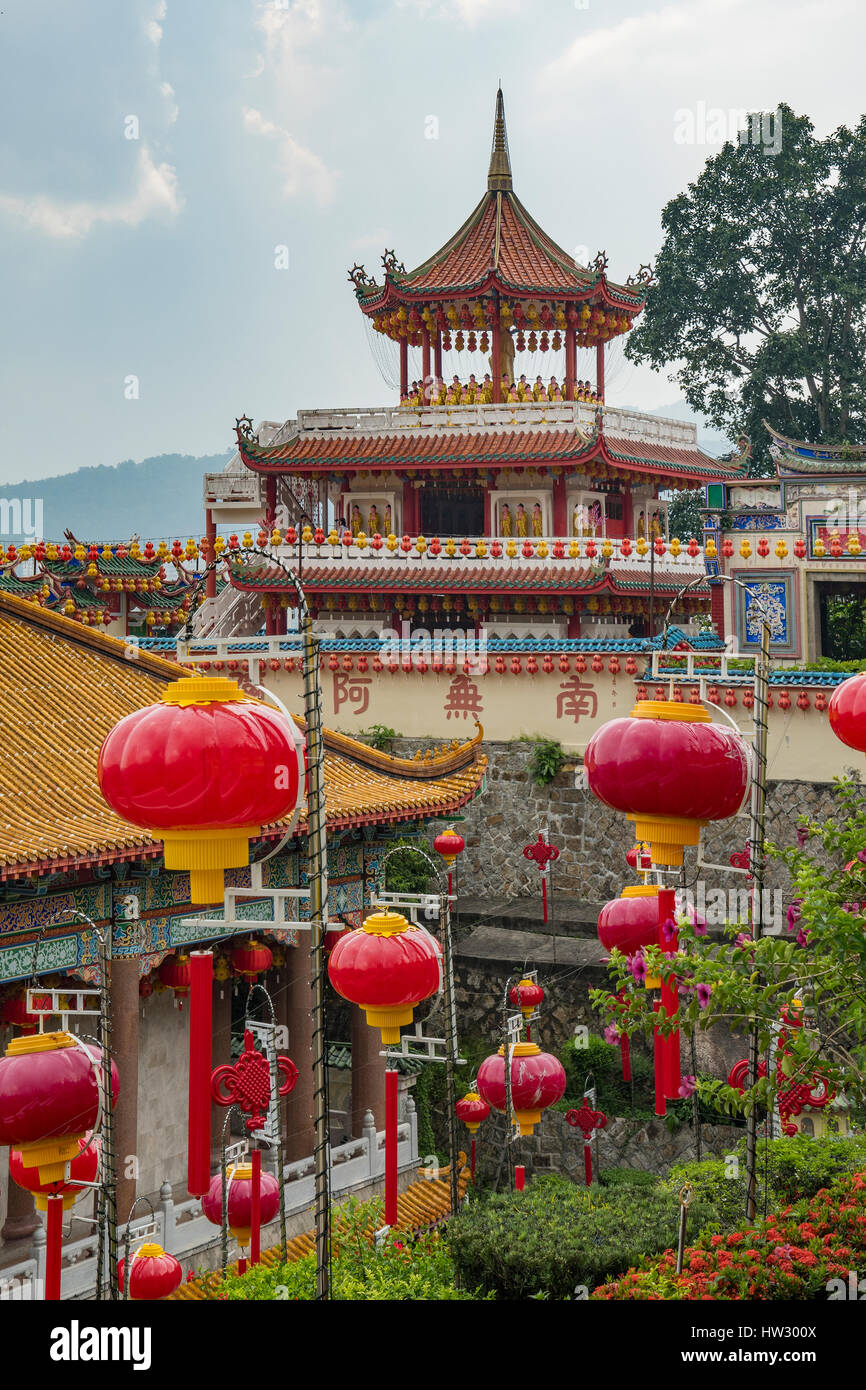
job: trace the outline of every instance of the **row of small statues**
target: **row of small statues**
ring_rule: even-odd
[[[450,406],[459,405],[489,404],[493,402],[493,385],[491,376],[487,373],[480,383],[472,373],[467,383],[461,383],[456,374],[449,386],[442,380],[433,382],[428,394],[423,381],[412,381],[408,395],[401,397],[401,407],[417,407],[429,404]],[[604,401],[587,381],[580,380],[575,383],[570,398],[566,382],[559,384],[554,375],[546,386],[540,374],[531,383],[524,374],[515,382],[503,376],[501,380],[501,397],[503,402],[515,403],[538,402],[561,402],[568,399],[595,404]]]

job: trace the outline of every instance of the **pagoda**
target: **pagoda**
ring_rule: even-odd
[[[360,639],[404,622],[486,632],[492,638],[564,639],[641,637],[687,582],[705,574],[699,538],[669,538],[665,493],[744,473],[744,460],[720,463],[698,449],[695,425],[611,406],[604,395],[607,344],[628,332],[644,305],[651,274],[645,266],[623,284],[609,280],[603,252],[588,266],[578,265],[537,223],[514,192],[502,90],[498,92],[486,191],[466,221],[443,247],[410,272],[386,250],[381,284],[355,264],[349,278],[378,355],[399,358],[399,396],[383,408],[300,410],[296,418],[254,426],[247,417],[237,422],[238,453],[223,473],[206,478],[207,535],[215,539],[218,523],[253,528],[282,559],[303,565],[303,584],[321,634]],[[279,568],[236,566],[231,582],[260,603],[266,634],[286,633],[295,590]],[[710,588],[697,582],[675,615],[687,634],[709,606]],[[208,627],[231,636],[225,624],[211,604]]]

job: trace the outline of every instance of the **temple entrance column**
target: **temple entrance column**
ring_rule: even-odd
[[[362,1136],[364,1115],[367,1110],[372,1111],[377,1129],[385,1129],[385,1082],[386,1058],[378,1056],[382,1047],[380,1031],[368,1025],[363,1011],[355,1005],[351,1007],[352,1080],[352,1135],[357,1138]]]
[[[432,397],[431,368],[431,343],[429,330],[426,328],[422,330],[422,367],[423,389],[422,398],[425,403],[429,403]]]
[[[564,475],[554,478],[552,493],[552,509],[553,515],[552,519],[553,535],[560,538],[565,538],[569,533],[566,499],[566,481]]]
[[[406,338],[402,337],[399,342],[400,360],[400,395],[402,399],[408,396],[408,342]]]
[[[286,1128],[285,1162],[294,1162],[310,1156],[315,1148],[313,1052],[312,978],[309,933],[300,932],[297,947],[286,947],[286,965],[280,967],[281,980],[285,980],[285,986],[278,992],[276,1005],[278,1022],[284,1022],[288,1032],[287,1046],[283,1049],[299,1069],[296,1085],[283,1102]]]
[[[442,341],[442,337],[441,330],[437,329],[435,334],[434,343],[434,374],[438,388],[443,380]]]
[[[114,1135],[115,1175],[117,1187],[117,1218],[119,1223],[125,1222],[137,1194],[138,1150],[138,1127],[137,1118],[139,1051],[139,961],[137,956],[114,956],[110,969],[110,998],[113,1056],[119,1075],[119,1094],[114,1113]]]
[[[565,399],[573,402],[576,370],[576,344],[575,329],[568,327],[565,333]]]

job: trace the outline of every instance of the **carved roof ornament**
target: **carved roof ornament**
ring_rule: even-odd
[[[372,278],[368,276],[363,263],[355,263],[348,272],[348,278],[355,287],[357,292],[361,292],[375,286],[375,282]]]
[[[592,263],[592,267],[600,274],[604,274],[610,261],[605,250],[599,250],[596,255]]]
[[[406,267],[402,261],[397,261],[395,250],[386,248],[381,258],[382,265],[387,275],[397,276],[406,274]]]
[[[235,427],[236,435],[239,446],[242,439],[249,442],[259,443],[259,435],[253,431],[253,420],[247,416],[236,418]]]
[[[627,286],[641,285],[647,288],[657,283],[657,278],[653,267],[649,264],[642,264],[639,268],[637,273],[629,276],[626,281]]]

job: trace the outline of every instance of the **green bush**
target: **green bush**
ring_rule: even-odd
[[[648,1117],[654,1113],[654,1090],[653,1069],[651,1060],[634,1046],[631,1054],[632,1082],[622,1081],[620,1048],[607,1043],[602,1037],[591,1034],[586,1039],[587,1046],[578,1046],[575,1039],[571,1039],[558,1054],[567,1076],[565,1098],[557,1107],[561,1109],[569,1109],[583,1097],[586,1074],[592,1072],[595,1079],[598,1107],[610,1116],[644,1115]]]
[[[757,1150],[757,1203],[759,1215],[811,1197],[846,1173],[862,1169],[866,1163],[866,1135],[851,1139],[797,1137],[772,1140],[759,1139]],[[741,1140],[733,1150],[736,1168],[720,1159],[676,1164],[670,1170],[665,1185],[674,1196],[688,1180],[696,1194],[711,1212],[706,1229],[728,1231],[739,1228],[744,1219],[746,1192],[746,1140]],[[690,1231],[697,1229],[690,1215]]]
[[[425,840],[413,841],[406,840],[387,847],[393,852],[385,867],[385,888],[387,892],[402,893],[427,893],[430,889],[430,879],[433,871],[423,858],[413,851],[420,849],[434,858],[430,846]]]
[[[677,1201],[660,1187],[583,1188],[559,1178],[532,1179],[525,1191],[496,1194],[464,1206],[448,1224],[448,1239],[452,1259],[463,1284],[511,1301],[531,1298],[572,1299],[581,1286],[589,1290],[648,1254],[662,1252],[676,1239],[679,1207]],[[708,1216],[699,1202],[699,1216],[702,1221]]]
[[[624,1187],[634,1187],[649,1188],[658,1186],[661,1182],[660,1177],[656,1174],[637,1169],[621,1168],[610,1168],[602,1171],[599,1177],[600,1186],[604,1188],[611,1187],[619,1188]]]
[[[363,1204],[353,1199],[339,1210],[344,1228],[333,1230],[331,1298],[338,1300],[357,1301],[422,1301],[475,1300],[478,1293],[456,1288],[455,1271],[444,1239],[438,1232],[416,1235],[396,1231],[377,1249],[371,1242],[373,1232],[382,1225],[382,1202],[377,1200]],[[218,1276],[208,1279],[206,1293],[211,1299],[233,1301],[313,1301],[316,1296],[316,1262],[314,1253],[297,1260],[272,1267],[259,1265],[241,1276],[231,1275],[223,1282]]]
[[[378,723],[368,728],[360,731],[361,736],[374,748],[380,751],[389,751],[393,740],[399,736],[393,728]]]
[[[534,741],[534,746],[529,762],[529,772],[538,786],[546,786],[555,779],[567,760],[565,753],[560,743],[555,740],[542,738]]]

